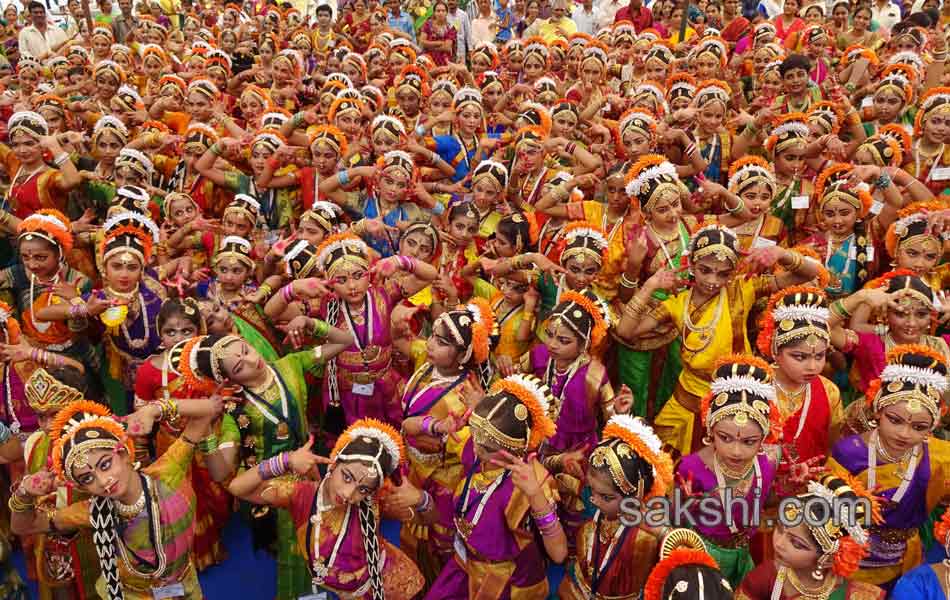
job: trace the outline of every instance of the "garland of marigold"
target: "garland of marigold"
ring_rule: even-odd
[[[666,495],[668,489],[672,486],[674,478],[672,461],[669,455],[664,452],[655,453],[637,436],[630,431],[615,423],[610,423],[603,430],[602,437],[620,439],[629,446],[640,456],[649,462],[655,471],[654,482],[646,497],[647,499]]]
[[[493,384],[490,394],[504,392],[514,396],[525,406],[529,413],[531,421],[531,432],[527,442],[528,450],[535,450],[546,440],[556,433],[556,425],[537,400],[532,392],[521,385],[509,379],[502,379]]]

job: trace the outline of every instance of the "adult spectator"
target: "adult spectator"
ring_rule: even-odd
[[[595,9],[595,24],[597,30],[611,27],[614,23],[617,12],[625,6],[622,0],[599,0]]]
[[[643,5],[643,0],[630,0],[629,4],[617,11],[614,22],[626,20],[632,22],[637,33],[651,27],[653,23],[653,18],[651,10]]]
[[[571,17],[575,24],[578,32],[585,33],[589,35],[593,35],[597,29],[595,12],[593,8],[593,0],[583,0],[582,4],[576,8],[571,15]]]
[[[414,43],[416,43],[416,36],[413,21],[409,14],[401,8],[400,0],[387,0],[385,4],[388,9],[387,14],[388,23],[389,27],[403,34],[407,37]]]
[[[112,29],[114,37],[117,43],[126,44],[126,39],[131,32],[137,27],[138,19],[133,13],[132,8],[132,0],[118,0],[118,4],[120,11],[120,15],[115,18],[112,23]]]
[[[546,43],[550,43],[558,38],[566,39],[571,35],[577,32],[577,26],[568,14],[568,7],[567,0],[555,0],[552,9],[552,16],[548,19],[539,19],[535,21],[533,25],[526,30],[522,37],[540,36]]]
[[[447,0],[449,10],[447,19],[449,23],[457,32],[456,51],[456,62],[462,64],[466,64],[469,52],[472,50],[472,28],[468,13],[460,8],[458,0]]]
[[[42,61],[57,53],[70,39],[62,29],[49,25],[45,6],[37,0],[33,0],[26,6],[32,18],[32,24],[24,27],[20,32],[18,40],[20,55],[24,56],[28,55],[38,60]]]
[[[872,13],[872,19],[877,22],[879,26],[889,31],[901,20],[901,11],[899,6],[890,0],[878,0],[871,5]]]

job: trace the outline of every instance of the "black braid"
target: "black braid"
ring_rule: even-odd
[[[124,600],[123,588],[118,571],[118,538],[117,527],[118,519],[113,502],[110,498],[96,496],[91,499],[90,506],[90,521],[93,528],[93,541],[99,560],[102,573],[105,580],[106,592],[109,600]]]
[[[369,499],[364,499],[359,505],[359,514],[361,533],[363,537],[363,543],[366,556],[367,567],[373,600],[384,600],[385,594],[382,578],[379,542],[378,538],[376,518],[372,503]]]
[[[861,289],[868,280],[869,270],[871,262],[868,252],[868,248],[870,244],[866,222],[862,220],[858,220],[855,224],[854,234],[855,236],[856,266],[855,289]]]

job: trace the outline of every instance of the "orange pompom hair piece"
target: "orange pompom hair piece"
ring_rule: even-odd
[[[217,383],[211,379],[202,376],[194,372],[191,366],[191,358],[197,347],[204,337],[202,336],[193,338],[184,345],[181,352],[178,368],[182,375],[184,384],[191,392],[201,396],[209,396],[213,394],[217,388]]]
[[[800,112],[793,112],[781,116],[773,120],[773,132],[782,128],[782,126],[794,123],[799,123],[807,127],[807,115]],[[764,147],[769,153],[773,153],[775,147],[778,142],[778,135],[771,133],[766,139],[764,143]]]
[[[916,114],[914,126],[914,136],[921,136],[923,133],[924,120],[933,107],[927,105],[929,100],[937,98],[943,100],[939,106],[945,105],[950,98],[950,87],[936,87],[930,89],[927,93],[923,95],[918,104],[918,110]]]
[[[674,550],[654,567],[649,576],[645,585],[643,600],[667,600],[661,596],[664,585],[671,572],[680,566],[693,565],[706,566],[713,569],[719,568],[715,560],[707,553],[701,550],[681,548]]]
[[[852,165],[845,163],[835,163],[824,169],[819,175],[815,181],[815,192],[820,205],[825,194],[826,187],[836,181],[845,179],[849,176],[852,169]],[[859,200],[861,207],[858,211],[858,218],[864,218],[869,212],[873,202],[871,195],[867,190],[856,187],[848,189]]]
[[[6,303],[0,301],[0,329],[4,329],[6,336],[5,343],[10,344],[16,344],[20,341],[21,329],[19,323],[14,316],[13,309]]]
[[[912,139],[909,133],[900,125],[895,123],[891,123],[882,126],[878,129],[877,136],[886,137],[894,139],[899,143],[901,150],[903,156],[908,156],[912,150]]]
[[[925,215],[945,209],[939,202],[931,200],[932,201],[921,201],[912,203],[899,210],[897,220],[890,225],[885,235],[885,247],[891,257],[895,259],[898,247],[897,225],[899,221],[906,218],[920,213]],[[942,240],[936,235],[934,237],[942,244]]]
[[[628,429],[616,423],[608,422],[602,433],[602,438],[615,438],[621,440],[632,448],[637,454],[645,459],[655,470],[654,484],[647,492],[645,499],[656,497],[665,496],[673,484],[674,476],[672,459],[665,451],[655,452],[643,442],[641,438]]]
[[[131,235],[137,238],[142,245],[144,261],[147,264],[151,258],[154,240],[151,234],[134,225],[123,225],[112,229],[106,237],[102,240],[100,248],[100,255],[104,257],[106,248],[110,241],[118,237],[125,235]]]
[[[770,163],[761,157],[753,155],[747,155],[731,163],[728,175],[730,179],[741,169],[747,166],[752,165],[757,166],[772,172],[772,167]]]
[[[322,125],[315,128],[309,137],[309,146],[312,147],[315,142],[322,138],[332,138],[335,142],[338,148],[338,154],[342,157],[347,154],[348,144],[345,134],[338,128],[332,125]]]
[[[800,286],[794,286],[780,290],[771,295],[766,308],[762,315],[760,322],[760,329],[756,344],[758,349],[762,355],[768,358],[773,358],[771,348],[775,330],[775,323],[773,312],[777,304],[784,298],[798,293],[809,294],[814,294],[826,300],[826,295],[823,290],[810,286],[802,285]]]
[[[591,315],[593,322],[591,333],[590,347],[597,347],[606,336],[608,326],[606,322],[601,308],[588,298],[582,294],[572,291],[566,291],[561,294],[559,303],[568,302],[572,302],[578,304],[587,312]]]
[[[905,268],[899,268],[883,274],[865,284],[865,287],[870,289],[883,288],[887,287],[892,279],[899,276],[909,276],[914,277],[917,275],[912,271]]]
[[[656,154],[647,154],[638,159],[627,171],[624,178],[625,186],[638,177],[647,169],[658,166],[669,161],[664,155]]]
[[[885,364],[892,364],[901,362],[902,357],[909,354],[914,355],[925,356],[946,367],[947,367],[947,359],[943,354],[934,349],[922,344],[903,344],[895,346],[888,351],[886,355]]]
[[[495,327],[494,313],[488,301],[482,298],[472,298],[465,307],[468,312],[474,315],[475,319],[472,329],[472,339],[473,357],[476,362],[480,364],[488,360],[490,353],[490,339]]]
[[[329,458],[335,463],[340,453],[356,438],[352,433],[362,430],[374,430],[379,433],[372,436],[380,441],[389,452],[397,453],[394,473],[399,472],[399,467],[405,465],[407,454],[403,438],[397,430],[388,424],[372,418],[362,418],[347,427],[338,439]]]
[[[73,237],[71,232],[69,219],[59,211],[54,209],[41,209],[22,220],[17,227],[18,237],[31,233],[35,233],[47,239],[52,238],[61,248],[62,253],[69,252],[73,247]]]
[[[517,397],[529,412],[531,425],[529,438],[527,442],[527,450],[533,450],[539,448],[542,443],[556,433],[556,426],[553,420],[549,417],[546,407],[539,403],[535,395],[535,391],[530,390],[520,382],[518,377],[510,377],[496,381],[492,386],[489,393],[494,394],[505,392]],[[541,393],[545,393],[545,388],[541,388]]]
[[[127,436],[123,427],[113,416],[107,407],[95,402],[86,400],[79,400],[71,403],[58,412],[51,425],[50,437],[53,445],[51,459],[54,472],[62,478],[68,481],[73,481],[72,473],[64,473],[63,456],[63,448],[80,430],[90,428],[102,429],[113,435],[128,452],[130,457],[135,457],[135,444],[131,437]],[[84,415],[83,420],[77,423],[72,423],[73,419],[79,415]]]

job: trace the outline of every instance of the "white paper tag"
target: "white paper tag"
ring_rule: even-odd
[[[872,107],[873,105],[873,97],[871,96],[866,96],[862,101],[860,106],[861,108],[865,108]]]
[[[874,260],[875,252],[874,247],[869,245],[866,249],[867,258],[868,262],[870,262]]]
[[[935,181],[941,181],[950,179],[950,167],[940,167],[933,170],[931,174],[931,179]]]
[[[853,242],[849,246],[848,254],[848,258],[852,260],[856,259],[857,254],[856,250],[856,246]]]
[[[752,244],[752,248],[754,249],[771,247],[776,245],[776,242],[770,239],[761,237],[757,237]]]
[[[156,588],[152,588],[152,593],[154,600],[162,600],[170,598],[183,598],[185,595],[185,590],[183,584],[178,583]]]
[[[354,383],[351,391],[355,394],[365,396],[372,396],[374,392],[374,383],[364,384]]]
[[[454,539],[454,548],[456,553],[463,564],[467,563],[467,548],[464,542],[461,538],[457,533]]]
[[[793,209],[807,209],[809,206],[809,196],[805,195],[801,195],[792,197],[791,201],[791,205]]]
[[[880,213],[884,206],[884,203],[878,200],[874,200],[869,210],[872,214],[876,215]]]

